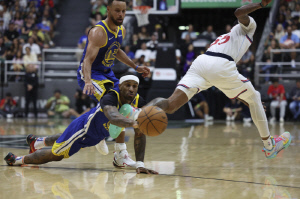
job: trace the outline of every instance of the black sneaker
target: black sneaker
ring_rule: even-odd
[[[14,162],[15,163],[17,156],[16,156],[12,153],[10,151],[4,159],[9,166],[13,166]]]
[[[26,139],[26,141],[30,148],[29,150],[29,154],[30,154],[36,151],[35,147],[34,146],[35,143],[37,139],[37,137],[33,136],[35,135],[29,134]]]

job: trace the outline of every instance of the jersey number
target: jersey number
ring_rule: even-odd
[[[223,35],[225,36],[221,36],[216,39],[210,46],[210,47],[216,44],[220,45],[223,44],[227,43],[229,41],[230,37],[229,35]]]

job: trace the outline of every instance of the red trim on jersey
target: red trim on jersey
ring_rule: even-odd
[[[229,98],[232,99],[236,99],[238,96],[247,91],[247,89],[246,89],[240,93],[235,97],[233,98]]]
[[[246,33],[247,40],[248,39],[249,40],[252,45],[252,41]]]
[[[189,87],[183,84],[179,84],[176,86],[182,86],[189,89]]]
[[[251,81],[248,79],[246,80],[240,80],[244,83]]]

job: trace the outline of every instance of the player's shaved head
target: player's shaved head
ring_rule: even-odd
[[[108,6],[112,6],[110,5],[115,1],[119,1],[127,3],[126,2],[125,0],[108,0]]]

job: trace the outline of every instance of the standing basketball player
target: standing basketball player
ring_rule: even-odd
[[[161,98],[157,98],[150,102],[149,105],[155,105],[160,107],[168,113],[173,113],[191,99],[195,94],[212,86],[215,86],[227,95],[231,99],[237,98],[249,106],[252,118],[259,131],[264,147],[264,151],[267,158],[274,158],[279,151],[288,147],[291,141],[290,133],[286,132],[276,138],[270,137],[267,120],[261,101],[260,93],[256,91],[250,81],[248,80],[237,71],[236,64],[241,58],[247,50],[251,44],[256,27],[256,23],[253,18],[248,16],[249,13],[266,6],[272,1],[270,0],[262,0],[262,3],[253,3],[237,8],[234,14],[237,18],[239,23],[231,29],[230,33],[219,36],[210,46],[206,53],[197,57],[184,77],[182,78],[173,94],[167,99]]]
[[[136,159],[136,169],[137,173],[157,174],[157,172],[145,168],[143,163],[146,143],[146,136],[139,131],[137,122],[127,118],[120,114],[118,110],[122,104],[129,104],[135,107],[141,107],[146,104],[142,97],[140,97],[137,93],[139,81],[138,77],[131,75],[125,75],[120,80],[120,91],[110,90],[110,92],[103,97],[96,107],[74,120],[66,129],[63,134],[59,134],[47,137],[43,137],[37,138],[31,135],[27,137],[27,142],[30,147],[30,154],[25,156],[16,156],[10,152],[8,154],[4,159],[10,166],[26,164],[42,164],[53,161],[60,161],[65,158],[68,158],[78,152],[80,149],[96,145],[102,140],[109,135],[108,130],[110,123],[122,127],[134,127],[135,133],[135,140],[134,144]],[[52,149],[38,150],[46,146],[52,146]]]
[[[136,66],[133,62],[120,47],[121,47],[122,41],[125,37],[126,31],[122,24],[125,16],[126,8],[126,4],[125,0],[108,0],[107,13],[107,18],[101,21],[89,30],[88,37],[81,61],[78,70],[77,77],[79,85],[83,90],[83,93],[91,96],[95,101],[99,102],[103,95],[109,90],[113,88],[118,91],[119,80],[115,76],[111,68],[114,64],[115,58],[134,69],[138,72],[143,74],[144,77],[148,75],[150,71],[146,66]],[[126,148],[125,139],[125,132],[122,132],[116,140],[115,148],[116,152],[123,148],[124,153],[114,153],[115,159],[120,160],[119,164],[115,162],[118,166],[123,166],[124,161],[129,166],[134,166],[135,162],[129,158]],[[101,153],[105,155],[108,154],[108,149],[104,139],[98,145]]]

